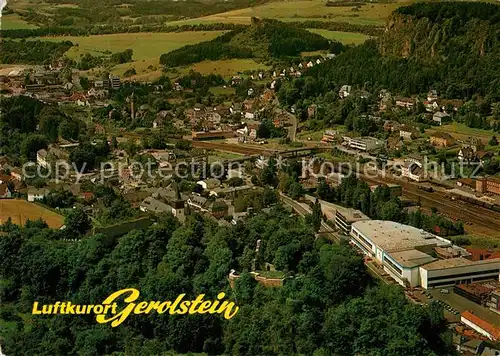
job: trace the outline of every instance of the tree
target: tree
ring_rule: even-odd
[[[36,160],[36,154],[38,150],[42,149],[47,147],[47,140],[44,135],[34,134],[29,134],[23,141],[21,144],[21,154],[27,158],[31,160]]]
[[[90,229],[91,225],[90,219],[87,215],[83,210],[84,209],[77,207],[79,208],[72,209],[65,219],[65,225],[67,230],[78,235],[82,235],[86,233]]]
[[[228,182],[227,182],[230,187],[237,187],[243,185],[244,183],[243,179],[239,177],[233,177],[229,179]]]
[[[489,142],[489,145],[492,146],[497,146],[499,143],[497,138],[495,137],[497,136],[492,136],[492,137]]]
[[[270,158],[267,162],[267,163],[262,170],[261,175],[261,180],[263,184],[266,184],[271,186],[275,186],[277,182],[277,173],[276,162],[274,158]]]
[[[322,219],[323,221],[323,215],[321,207],[321,205],[317,197],[312,207],[312,213],[306,216],[306,222],[308,222],[313,228],[316,232],[320,230]]]
[[[297,182],[292,182],[294,183],[291,183],[288,191],[288,195],[293,199],[296,200],[304,196],[305,192],[303,187],[301,183]]]
[[[192,146],[192,144],[190,141],[186,140],[180,140],[175,143],[175,148],[181,150],[187,150],[185,151],[191,150]]]

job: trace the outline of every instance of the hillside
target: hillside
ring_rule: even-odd
[[[444,97],[465,99],[475,94],[500,99],[500,6],[486,3],[452,2],[448,3],[420,3],[398,9],[389,18],[384,35],[345,52],[335,60],[313,68],[308,73],[327,87],[349,83],[362,86],[368,84],[376,88],[386,88],[403,95],[417,94],[426,92],[431,88],[438,90]]]
[[[253,19],[251,26],[233,31],[220,36],[213,40],[189,46],[164,54],[160,58],[160,63],[168,67],[191,64],[206,60],[214,60],[234,58],[279,58],[291,56],[298,56],[302,52],[329,49],[330,41],[320,35],[274,20],[265,20]]]
[[[389,18],[387,22],[386,30],[380,42],[380,50],[384,56],[390,54],[407,58],[411,56],[422,58],[438,59],[465,53],[482,56],[498,49],[500,41],[498,31],[500,27],[500,6],[492,4],[464,3],[419,3],[397,9]]]

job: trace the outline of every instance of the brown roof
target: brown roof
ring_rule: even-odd
[[[482,329],[487,332],[496,340],[500,340],[500,330],[493,325],[473,314],[469,311],[464,311],[461,316],[472,323],[476,325]]]
[[[0,184],[0,196],[4,196],[7,192],[8,188],[7,184]]]

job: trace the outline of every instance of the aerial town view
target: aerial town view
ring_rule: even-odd
[[[500,1],[372,0],[0,0],[0,356],[117,355],[212,355],[411,356],[500,355]]]

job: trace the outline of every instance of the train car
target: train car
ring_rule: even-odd
[[[420,189],[427,192],[431,193],[435,191],[434,190],[432,187],[420,185],[419,184],[418,189]]]

